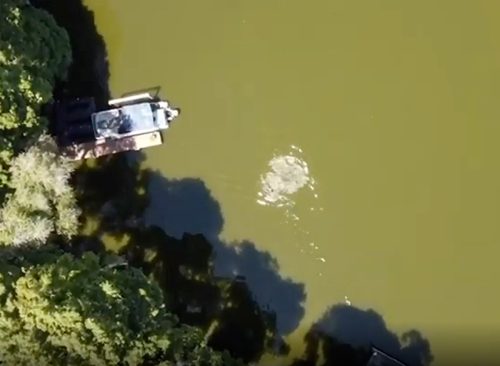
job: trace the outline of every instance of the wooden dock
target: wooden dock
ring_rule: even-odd
[[[101,156],[113,154],[126,151],[135,151],[154,146],[161,145],[163,141],[161,133],[158,131],[149,133],[126,137],[119,139],[98,140],[79,144],[72,145],[61,148],[61,154],[66,157],[72,160],[79,160],[92,158],[96,158]]]

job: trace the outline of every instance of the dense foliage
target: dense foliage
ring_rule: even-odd
[[[59,28],[51,16],[46,12],[27,5],[25,0],[1,0],[0,5],[0,13],[2,17],[0,24],[0,188],[5,186],[8,182],[8,168],[14,155],[28,146],[47,126],[47,121],[39,116],[39,112],[42,105],[51,99],[54,84],[58,79],[63,77],[70,62],[70,48],[68,36],[64,30]]]
[[[7,364],[25,365],[29,364],[48,365],[103,365],[124,364],[128,365],[151,364],[178,365],[180,361],[190,365],[238,365],[226,355],[217,353],[205,346],[201,334],[194,328],[178,325],[176,318],[165,309],[162,293],[158,286],[146,278],[140,270],[127,267],[115,257],[99,257],[91,252],[79,257],[53,249],[41,249],[37,252],[27,250],[17,251],[4,251],[0,257],[0,361]]]
[[[70,175],[74,168],[74,164],[58,154],[57,147],[53,140],[44,134],[37,143],[24,152],[15,157],[10,168],[12,193],[7,196],[4,204],[0,211],[0,244],[17,246],[25,244],[44,244],[53,232],[68,238],[76,234],[78,227],[78,210],[73,190],[69,184]]]

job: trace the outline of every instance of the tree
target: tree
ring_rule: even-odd
[[[155,283],[147,279],[140,270],[129,267],[124,263],[116,266],[116,257],[100,257],[87,251],[80,258],[46,246],[37,252],[25,248],[18,250],[4,249],[0,257],[0,361],[5,364],[29,365],[141,365],[184,365],[203,366],[241,365],[226,354],[215,352],[206,346],[200,332],[194,328],[179,325],[176,318],[165,309],[161,291]]]
[[[10,169],[13,192],[6,197],[6,201],[0,212],[0,243],[5,245],[44,244],[52,233],[56,233],[64,237],[69,238],[76,234],[78,227],[78,220],[79,210],[76,205],[74,192],[69,183],[70,176],[74,168],[74,163],[59,155],[56,144],[50,137],[43,135],[37,143],[31,147],[24,153],[19,154],[12,162]]]
[[[28,146],[47,126],[47,120],[38,116],[40,107],[51,99],[53,86],[56,80],[64,77],[71,59],[70,55],[71,51],[68,37],[65,31],[57,25],[52,17],[46,12],[27,5],[27,1],[15,0],[1,0],[0,5],[0,13],[2,17],[0,24],[0,174],[0,187],[4,187],[8,182],[8,168],[14,155]]]

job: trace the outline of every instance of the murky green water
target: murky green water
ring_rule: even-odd
[[[324,0],[311,2],[255,0],[174,1],[88,0],[108,47],[111,66],[111,85],[114,95],[160,84],[163,95],[182,108],[182,115],[167,135],[166,145],[148,150],[145,164],[171,178],[200,177],[220,204],[224,220],[222,239],[229,241],[248,239],[276,258],[282,275],[306,285],[305,315],[290,339],[298,344],[304,331],[332,304],[343,302],[345,295],[359,309],[372,308],[383,316],[390,329],[399,332],[415,327],[429,340],[438,365],[452,349],[466,357],[473,352],[491,352],[500,339],[500,265],[500,194],[499,145],[500,115],[500,1],[382,1]],[[295,204],[291,209],[257,205],[259,180],[273,156],[291,152],[291,145],[298,146],[315,182],[315,191],[304,189],[293,197]]]

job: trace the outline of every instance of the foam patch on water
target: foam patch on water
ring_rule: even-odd
[[[268,163],[269,170],[265,174],[261,175],[260,180],[261,189],[258,193],[258,198],[257,203],[267,206],[283,207],[284,206],[293,206],[294,202],[292,196],[297,192],[305,187],[314,190],[314,179],[310,176],[308,164],[301,156],[302,150],[296,146],[292,145],[289,153],[281,155],[275,155]]]
[[[316,181],[312,176],[308,165],[305,159],[302,149],[292,144],[289,150],[286,154],[275,154],[268,163],[268,170],[260,176],[260,189],[258,193],[257,203],[261,205],[279,208],[283,209],[284,213],[285,222],[292,225],[295,229],[297,234],[297,240],[301,243],[299,247],[300,253],[307,254],[320,263],[326,263],[326,258],[318,256],[319,247],[315,242],[311,240],[310,232],[303,227],[300,222],[301,218],[295,209],[296,203],[294,199],[295,194],[304,189],[310,191],[311,195],[309,202],[315,202],[320,198],[316,190]],[[312,215],[315,212],[323,211],[323,208],[318,206],[313,203],[308,210]]]

